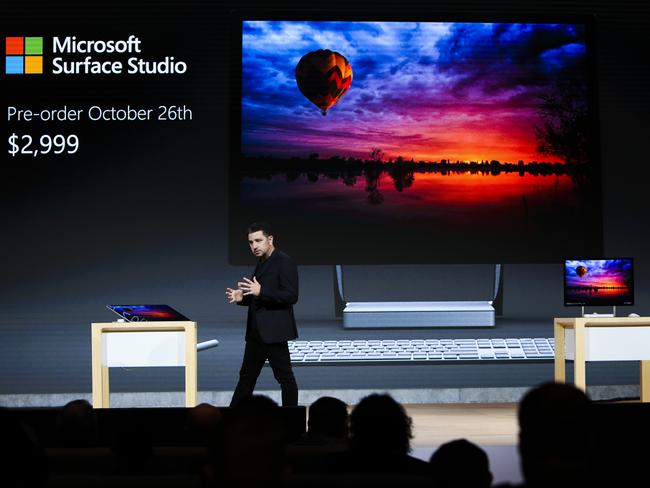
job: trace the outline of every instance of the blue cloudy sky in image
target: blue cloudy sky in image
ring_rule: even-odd
[[[466,160],[496,159],[509,161],[541,159],[536,150],[534,127],[540,123],[538,111],[541,96],[559,80],[572,79],[585,84],[585,50],[584,27],[577,25],[373,22],[245,21],[243,25],[242,53],[242,151],[245,155],[306,156],[315,151],[323,159],[334,155],[367,157],[372,146],[382,148],[387,158],[399,156],[434,161],[443,158]],[[317,49],[331,49],[346,57],[354,70],[351,89],[324,116],[298,90],[295,79],[295,68],[302,56]]]
[[[566,282],[568,286],[622,286],[625,282],[631,278],[632,264],[631,260],[568,260],[566,263]],[[580,266],[584,266],[587,270],[584,276],[580,277],[575,270]]]

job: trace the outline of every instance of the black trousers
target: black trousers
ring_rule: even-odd
[[[231,401],[231,406],[235,406],[241,399],[252,394],[259,375],[267,358],[271,367],[275,378],[280,385],[282,393],[282,406],[297,406],[298,398],[298,387],[291,366],[290,355],[287,342],[268,344],[255,340],[248,340],[246,344],[239,380]]]

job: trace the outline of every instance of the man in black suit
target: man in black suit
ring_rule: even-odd
[[[286,254],[274,247],[272,230],[268,224],[254,223],[248,227],[248,241],[251,251],[258,259],[252,278],[245,278],[237,284],[237,289],[226,288],[226,297],[229,303],[248,306],[246,333],[246,346],[238,384],[233,395],[231,406],[235,405],[244,397],[251,395],[264,363],[268,359],[274,375],[281,387],[283,406],[296,406],[298,398],[298,388],[292,371],[287,341],[295,339],[298,335],[292,306],[298,301],[298,275],[296,263]]]

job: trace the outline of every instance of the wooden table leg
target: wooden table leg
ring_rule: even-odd
[[[566,380],[565,357],[565,331],[564,327],[558,324],[557,319],[554,322],[554,339],[555,345],[554,368],[554,380],[558,383],[564,383]]]
[[[197,375],[197,351],[196,347],[197,341],[197,335],[195,326],[185,328],[185,388],[186,398],[185,403],[186,407],[194,407],[197,403],[197,390],[198,386]]]
[[[109,379],[109,368],[103,365],[101,369],[102,393],[102,401],[101,408],[110,408],[110,402]]]
[[[92,403],[94,408],[102,408],[103,404],[102,364],[102,352],[101,333],[98,328],[93,326],[91,332],[91,353],[92,358],[91,362],[92,376]]]
[[[640,361],[640,396],[641,402],[650,402],[650,360]]]
[[[576,319],[574,329],[575,337],[574,368],[574,385],[578,388],[586,392],[586,382],[585,343],[586,335],[585,320],[581,319]]]

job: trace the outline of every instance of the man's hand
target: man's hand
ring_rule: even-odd
[[[239,289],[226,288],[226,297],[229,303],[238,303],[242,301],[243,299],[243,290]]]
[[[261,285],[254,276],[252,281],[244,276],[243,282],[238,282],[238,289],[243,292],[243,296],[253,295],[254,296],[259,296],[261,289]]]

